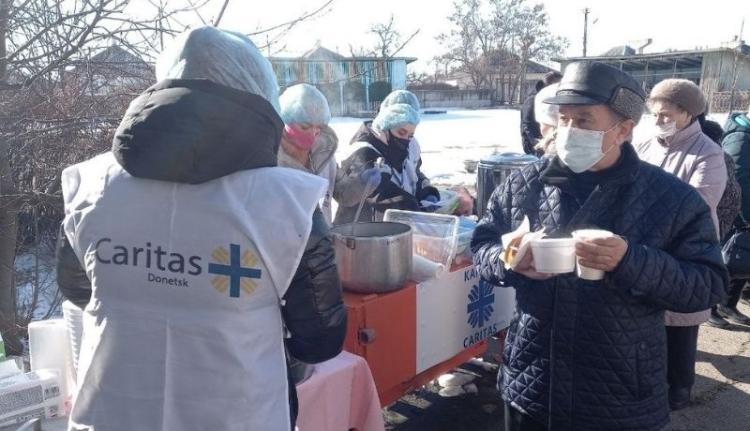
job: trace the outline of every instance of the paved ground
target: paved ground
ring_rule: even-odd
[[[694,388],[692,405],[686,409],[672,414],[672,422],[664,431],[750,431],[750,327],[735,327],[731,330],[723,330],[702,326],[700,334],[696,384]],[[495,374],[474,366],[465,365],[462,370],[479,376],[476,382],[480,394],[463,395],[453,398],[443,398],[438,395],[439,386],[433,384],[405,397],[385,411],[389,431],[503,431],[501,407],[495,387]],[[750,315],[750,307],[740,306],[741,310]]]

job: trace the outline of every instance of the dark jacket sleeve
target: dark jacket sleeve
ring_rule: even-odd
[[[535,154],[534,147],[537,141],[542,138],[540,126],[535,120],[534,107],[534,96],[532,93],[526,100],[522,106],[521,115],[521,129],[523,149],[526,154]]]
[[[702,311],[720,302],[726,294],[729,280],[727,271],[724,265],[709,208],[696,193],[687,196],[679,210],[678,214],[694,214],[681,225],[674,227],[675,239],[666,251],[639,244],[629,244],[628,251],[618,267],[611,275],[614,281],[610,285],[628,292],[667,310],[685,313]]]
[[[71,246],[61,225],[59,234],[56,253],[57,261],[56,265],[57,279],[58,286],[63,296],[80,308],[84,308],[90,300],[92,292],[91,288],[91,284],[86,273]]]
[[[341,162],[341,166],[337,171],[336,184],[335,184],[333,196],[340,206],[347,207],[357,206],[365,190],[365,185],[359,177],[362,171],[373,166],[372,164],[378,156],[374,151],[367,149],[360,149]]]
[[[509,286],[517,287],[526,284],[526,280],[512,271],[506,271],[500,258],[503,254],[504,248],[500,237],[512,230],[509,211],[511,207],[510,183],[515,175],[511,175],[505,183],[494,191],[489,200],[487,209],[474,231],[471,243],[471,248],[475,265],[481,278],[492,284],[504,287]]]
[[[336,224],[347,223],[352,221],[355,210],[361,199],[364,189],[358,176],[362,170],[372,166],[372,163],[380,156],[377,152],[369,148],[362,148],[356,151],[341,163],[344,179],[337,183],[334,195],[340,206],[339,214],[342,212],[342,207],[347,207],[351,209],[351,217],[337,217]],[[366,206],[382,213],[389,209],[397,209],[413,211],[419,211],[420,207],[416,197],[408,193],[391,181],[391,174],[382,171],[380,183],[368,200]],[[360,220],[366,220],[371,209],[363,210]]]
[[[731,156],[735,164],[735,168],[736,178],[742,190],[741,209],[740,216],[746,224],[750,219],[750,135],[740,132],[734,132],[725,136],[722,142],[722,146],[725,152]]]
[[[306,363],[317,363],[333,358],[341,352],[346,332],[346,310],[343,303],[341,285],[336,266],[333,245],[328,236],[327,224],[320,210],[315,210],[312,231],[301,261],[290,286],[285,295],[282,311],[286,326],[291,335],[287,342],[287,347],[291,356]]]

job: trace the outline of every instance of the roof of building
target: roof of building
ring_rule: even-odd
[[[287,57],[275,56],[269,57],[269,61],[294,61],[317,62],[336,62],[359,61],[382,61],[383,57],[369,56],[345,56],[316,44],[314,47],[298,57]],[[415,57],[389,57],[388,60],[403,60],[408,64],[417,60]]]
[[[669,51],[656,53],[636,53],[632,48],[625,46],[617,47],[607,51],[604,55],[598,56],[558,58],[551,59],[558,63],[578,61],[591,61],[616,62],[622,64],[624,69],[632,68],[642,68],[644,62],[656,68],[663,67],[681,68],[700,67],[704,56],[713,53],[721,53],[725,52],[736,53],[750,60],[750,47],[744,43],[736,48],[726,47],[703,49]]]
[[[148,63],[138,56],[117,45],[113,45],[102,50],[91,57],[89,61],[95,63],[124,64],[148,65]]]

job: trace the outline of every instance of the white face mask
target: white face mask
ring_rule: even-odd
[[[675,121],[671,121],[666,123],[660,124],[654,124],[655,132],[655,136],[659,138],[664,139],[674,136],[677,132],[677,127]]]
[[[575,173],[581,173],[590,169],[604,157],[614,146],[610,148],[607,152],[602,152],[602,148],[604,136],[621,123],[616,123],[613,127],[605,131],[586,130],[567,126],[558,127],[556,139],[556,147],[558,155],[562,162]]]

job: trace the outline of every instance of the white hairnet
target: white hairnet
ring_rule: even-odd
[[[315,87],[308,84],[297,84],[286,89],[281,95],[279,100],[280,106],[280,115],[285,124],[303,123],[318,124],[328,124],[331,117],[330,109],[326,97]]]
[[[417,111],[421,110],[420,109],[420,104],[417,96],[413,93],[407,90],[395,90],[386,97],[381,104],[381,108],[396,104],[407,104]]]
[[[158,80],[169,79],[206,79],[216,83],[261,96],[271,103],[278,110],[278,86],[274,72],[270,63],[247,36],[237,33],[220,30],[214,27],[204,26],[183,32],[160,54],[156,64],[156,75]]]
[[[545,100],[555,96],[559,86],[557,82],[555,84],[551,84],[545,87],[536,94],[534,101],[534,108],[535,120],[540,124],[544,124],[553,126],[557,126],[559,114],[559,106],[542,102]]]
[[[419,113],[410,104],[394,104],[385,107],[381,107],[381,110],[373,121],[372,126],[376,129],[382,131],[392,130],[407,124],[419,125],[420,119]]]

